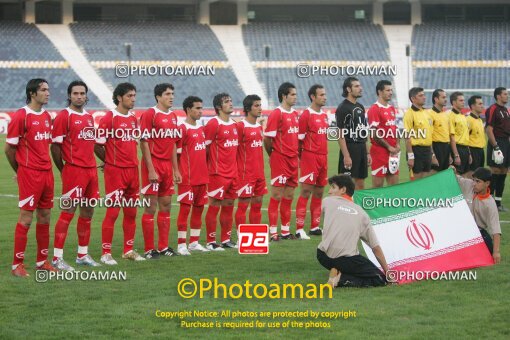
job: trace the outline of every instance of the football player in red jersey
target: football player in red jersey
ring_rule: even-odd
[[[264,172],[263,145],[263,135],[262,126],[256,121],[262,114],[261,98],[256,95],[247,95],[243,101],[243,108],[246,118],[237,123],[239,143],[237,154],[237,165],[238,169],[237,188],[237,192],[239,199],[237,209],[235,214],[236,226],[246,223],[246,210],[250,204],[249,222],[252,224],[261,224],[261,210],[263,195],[267,193],[267,189]]]
[[[327,100],[325,88],[322,85],[316,84],[309,89],[308,94],[311,103],[310,107],[303,111],[299,119],[299,135],[300,165],[301,177],[298,179],[301,184],[301,190],[296,207],[296,237],[300,239],[310,239],[304,230],[304,226],[308,201],[310,195],[312,196],[310,205],[311,219],[310,235],[322,235],[322,231],[319,227],[321,210],[321,205],[324,187],[328,182],[327,172],[328,168],[328,146],[327,131],[329,124],[327,115],[322,109]]]
[[[278,214],[278,210],[280,210],[281,220],[281,239],[295,239],[294,235],[290,233],[291,206],[295,188],[298,180],[298,136],[299,128],[297,111],[292,108],[295,104],[297,100],[297,92],[295,86],[290,83],[286,82],[281,84],[278,90],[278,98],[281,105],[270,113],[265,130],[264,147],[270,157],[271,179],[271,196],[268,208],[268,213],[270,228],[271,241],[278,241],[279,239],[277,232]]]
[[[115,206],[107,207],[105,216],[102,225],[102,253],[101,262],[108,265],[117,265],[111,254],[111,250],[114,226],[122,206],[124,216],[123,217],[124,245],[123,258],[136,261],[142,261],[146,259],[139,255],[133,248],[136,226],[136,220],[137,208],[125,204],[139,199],[139,178],[137,148],[137,143],[134,133],[138,125],[135,115],[130,111],[134,106],[136,98],[136,87],[130,83],[120,83],[113,92],[113,98],[116,108],[106,113],[100,121],[96,139],[95,152],[98,158],[105,163],[104,169],[105,199],[115,202]]]
[[[209,206],[206,215],[207,243],[207,248],[214,251],[223,250],[226,248],[235,248],[236,246],[231,240],[231,233],[233,222],[233,215],[234,201],[237,197],[236,187],[237,169],[236,159],[238,143],[238,134],[235,121],[230,118],[233,109],[232,98],[226,93],[221,93],[214,96],[213,103],[217,116],[209,120],[205,127],[205,131],[207,150],[207,158],[209,177],[208,191],[209,201]],[[218,212],[220,212],[221,240],[221,246],[216,243],[216,225]]]
[[[24,254],[26,249],[27,235],[32,222],[34,209],[36,212],[37,223],[36,228],[37,252],[36,270],[56,271],[47,260],[49,241],[49,227],[51,210],[53,206],[54,182],[51,161],[49,154],[49,147],[51,140],[51,115],[43,109],[43,105],[47,104],[50,95],[49,86],[46,80],[38,78],[29,80],[26,86],[26,101],[27,105],[15,112],[8,126],[8,130],[5,151],[8,160],[16,175],[19,191],[19,201],[20,215],[15,229],[14,246],[14,257],[12,265],[12,275],[20,277],[29,277],[24,265]]]
[[[190,251],[210,252],[211,251],[198,243],[200,237],[201,225],[201,219],[205,203],[207,203],[207,184],[209,181],[208,171],[204,171],[207,167],[205,135],[203,126],[198,122],[202,116],[202,99],[194,96],[188,96],[183,103],[183,108],[186,113],[186,119],[180,127],[182,137],[177,144],[177,151],[179,155],[179,166],[182,177],[182,181],[178,186],[178,200],[180,207],[177,221],[178,231],[178,244],[177,253],[180,255],[191,255]],[[191,210],[189,247],[186,247],[188,220],[190,210]]]
[[[154,86],[154,94],[157,104],[142,114],[140,121],[142,136],[140,145],[143,157],[141,169],[142,179],[142,186],[141,193],[151,202],[145,209],[142,219],[142,227],[145,244],[145,251],[144,258],[149,259],[157,259],[160,255],[167,256],[172,256],[176,254],[169,246],[170,216],[171,200],[174,189],[174,183],[180,183],[181,177],[178,166],[175,144],[179,137],[177,117],[171,110],[174,96],[174,88],[172,84],[165,83]],[[159,234],[158,250],[155,249],[154,240],[154,215],[159,204],[159,211],[157,217],[157,223]]]
[[[63,260],[63,250],[69,226],[74,216],[77,207],[70,203],[75,199],[99,199],[98,179],[94,154],[94,125],[92,115],[83,109],[87,102],[88,87],[83,81],[72,81],[68,87],[68,107],[58,114],[53,123],[51,152],[53,160],[61,175],[62,179],[61,213],[55,227],[53,266],[60,270],[75,270]],[[85,204],[80,204],[80,211],[77,223],[78,245],[76,263],[82,265],[101,266],[88,255],[91,226],[91,219],[93,215],[94,209],[84,202]]]
[[[384,185],[385,178],[387,185],[394,185],[399,183],[399,171],[398,166],[399,162],[400,146],[397,136],[396,117],[396,109],[390,103],[393,94],[392,83],[387,80],[382,80],[377,83],[376,88],[378,99],[369,109],[367,114],[368,118],[368,124],[372,130],[370,154],[372,161],[371,167],[372,169],[372,184],[374,188],[381,187]]]

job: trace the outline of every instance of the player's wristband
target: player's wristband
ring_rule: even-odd
[[[414,153],[408,153],[407,156],[408,156],[408,160],[414,160],[415,158],[415,157]]]

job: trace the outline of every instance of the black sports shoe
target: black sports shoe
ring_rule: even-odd
[[[316,228],[318,229],[310,230],[308,234],[311,235],[319,236],[322,235],[322,230],[320,228]]]
[[[234,243],[230,241],[226,242],[225,242],[220,245],[224,248],[238,248],[238,246]]]
[[[172,248],[168,247],[168,248],[158,253],[162,256],[178,256],[178,252],[177,254]]]
[[[144,253],[143,257],[146,259],[151,259],[156,260],[154,259],[159,259],[160,255],[161,254],[157,251],[153,249],[154,250],[147,251],[149,252]]]
[[[285,235],[281,235],[280,238],[283,240],[295,240],[296,238],[296,236],[292,234],[288,233],[290,234],[283,236]]]
[[[275,235],[271,235],[270,240],[272,242],[276,242],[280,241],[279,235],[277,234],[273,234]]]

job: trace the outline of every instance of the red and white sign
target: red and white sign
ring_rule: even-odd
[[[241,224],[238,228],[238,244],[239,254],[268,254],[269,250],[269,226],[266,224]]]

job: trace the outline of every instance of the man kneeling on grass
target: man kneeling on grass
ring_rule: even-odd
[[[327,179],[330,185],[329,196],[324,199],[322,205],[322,210],[324,225],[322,240],[317,249],[317,258],[320,264],[330,271],[328,283],[334,287],[359,287],[382,286],[387,283],[385,274],[389,270],[383,252],[371,225],[369,217],[361,207],[353,202],[352,198],[355,186],[349,175],[338,175]],[[358,242],[360,238],[371,247],[373,252],[385,273],[382,273],[370,260],[358,254]]]

